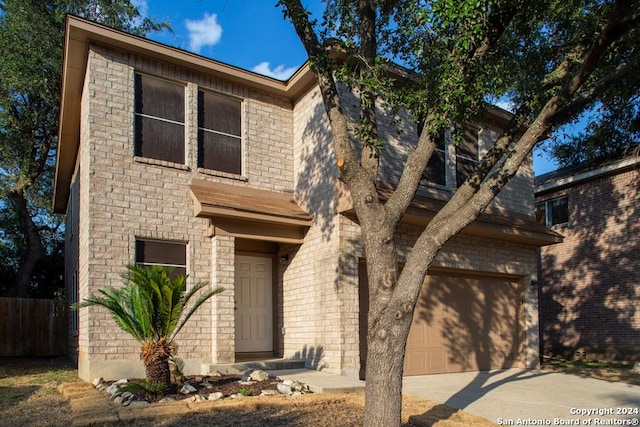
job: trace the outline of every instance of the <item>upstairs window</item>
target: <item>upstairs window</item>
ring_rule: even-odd
[[[136,264],[146,266],[150,266],[159,265],[173,268],[173,275],[182,274],[187,275],[186,262],[186,243],[164,241],[144,240],[136,240],[135,257]]]
[[[436,148],[429,160],[427,167],[423,176],[426,181],[430,183],[446,186],[446,169],[445,134],[441,133],[436,142]]]
[[[242,114],[241,110],[242,103],[238,100],[204,91],[198,91],[198,167],[239,175],[242,174]]]
[[[536,211],[536,220],[540,223],[548,227],[554,226],[555,225],[568,223],[569,219],[568,204],[568,196],[565,196],[553,199],[538,203],[535,205]]]
[[[460,187],[468,177],[475,169],[479,161],[478,132],[476,128],[470,127],[472,128],[465,128],[463,136],[459,144],[456,145],[456,178],[457,186]]]
[[[135,155],[142,157],[184,164],[185,160],[185,104],[184,85],[141,74],[135,74]]]

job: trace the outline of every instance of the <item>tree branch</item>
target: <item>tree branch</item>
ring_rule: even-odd
[[[418,140],[416,147],[410,154],[407,160],[399,181],[394,191],[385,204],[385,208],[387,215],[393,222],[395,227],[411,203],[414,197],[421,179],[428,163],[436,147],[436,143],[431,134],[428,120]]]
[[[361,156],[361,164],[363,168],[368,174],[370,179],[374,182],[377,178],[379,163],[379,155],[377,147],[370,144],[375,144],[378,138],[378,128],[376,114],[376,94],[366,85],[360,84],[360,125],[367,134],[369,144],[365,143],[368,141],[362,141]],[[359,0],[360,28],[360,55],[363,62],[358,71],[361,83],[370,73],[375,63],[377,53],[376,24],[376,7],[370,0]]]
[[[450,239],[478,217],[512,177],[516,174],[520,166],[529,155],[535,144],[549,132],[561,108],[568,104],[593,71],[598,61],[606,52],[607,47],[611,46],[623,33],[617,26],[627,11],[628,3],[624,0],[618,0],[608,22],[603,27],[597,40],[585,54],[582,65],[557,93],[549,99],[534,121],[514,144],[515,126],[525,116],[524,111],[517,113],[512,120],[507,130],[481,162],[479,167],[467,179],[450,200],[435,216],[429,223],[414,245],[399,279],[399,284],[394,291],[393,299],[403,301],[415,301],[421,288],[414,286],[403,286],[404,283],[422,283],[406,276],[420,274],[424,278],[439,249]]]

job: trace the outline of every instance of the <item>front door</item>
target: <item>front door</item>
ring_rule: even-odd
[[[272,276],[272,259],[264,257],[241,256],[237,255],[235,259],[235,342],[236,352],[273,352],[273,321]]]

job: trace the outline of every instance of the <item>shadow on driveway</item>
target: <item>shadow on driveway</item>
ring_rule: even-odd
[[[594,418],[613,418],[617,419],[632,418],[640,418],[638,415],[621,415],[615,413],[615,408],[632,406],[639,407],[640,397],[640,386],[609,382],[559,373],[554,373],[537,370],[506,369],[493,371],[429,375],[404,378],[403,392],[458,408],[498,423],[513,420],[515,425],[518,419],[540,419],[549,420],[552,426],[555,418],[568,420],[592,418],[592,424]],[[587,409],[590,408],[614,408],[613,415],[596,416],[577,416],[574,409]]]

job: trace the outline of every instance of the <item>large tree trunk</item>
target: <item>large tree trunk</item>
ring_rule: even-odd
[[[377,321],[373,328],[369,328],[368,334],[366,372],[365,404],[364,425],[385,427],[400,426],[402,403],[402,387],[404,356],[406,343],[411,320],[410,312],[399,315],[391,310],[386,310],[381,316],[377,317]]]
[[[41,237],[28,209],[27,201],[24,195],[24,191],[20,189],[9,191],[8,198],[18,218],[20,227],[26,241],[26,252],[24,255],[15,279],[11,287],[9,296],[23,298],[27,296],[29,288],[35,269],[40,261],[47,255],[43,245]]]
[[[388,237],[394,235],[394,228],[390,221],[384,221],[373,227],[362,221],[361,228],[366,252],[369,301],[368,324],[364,426],[382,426],[386,427],[400,425],[402,401],[402,382],[405,347],[412,318],[414,304],[401,301],[394,296],[394,291],[398,284],[398,263],[395,239]]]

